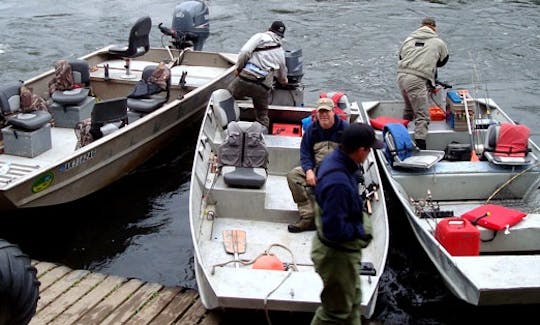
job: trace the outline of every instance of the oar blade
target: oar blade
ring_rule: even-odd
[[[232,230],[223,230],[223,240],[225,249],[227,253],[234,254],[240,254],[245,253],[246,249],[246,231],[238,229],[234,229]]]

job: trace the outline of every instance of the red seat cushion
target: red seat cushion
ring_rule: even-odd
[[[508,226],[512,226],[522,220],[527,214],[518,210],[507,208],[503,206],[490,204],[486,204],[473,209],[460,216],[469,220],[473,223],[487,228],[499,231],[504,229]]]
[[[374,119],[370,119],[370,122],[373,128],[380,130],[383,130],[385,125],[389,123],[400,123],[407,127],[407,126],[410,121],[408,120],[397,118],[386,116],[380,116]]]

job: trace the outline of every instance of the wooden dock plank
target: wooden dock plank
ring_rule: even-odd
[[[97,273],[90,273],[79,281],[76,281],[60,296],[44,308],[37,319],[42,322],[48,324],[72,305],[80,299],[96,285],[103,281],[106,275]]]
[[[108,324],[122,324],[127,322],[139,309],[155,295],[163,286],[159,284],[155,283],[146,283],[123,303],[120,307],[115,310],[104,320],[99,323],[103,325]]]
[[[66,274],[61,278],[53,284],[46,290],[47,294],[46,296],[43,296],[38,300],[37,311],[39,311],[44,308],[61,295],[65,291],[74,284],[82,279],[89,274],[89,271],[83,270],[75,270]]]
[[[170,288],[165,288],[158,293],[159,295],[150,301],[135,315],[129,320],[130,323],[137,324],[147,324],[157,316],[177,295],[181,291],[181,287],[174,287]]]
[[[198,294],[195,290],[178,287],[164,287],[160,284],[144,282],[138,279],[129,279],[112,275],[94,273],[84,270],[72,270],[66,267],[52,263],[32,260],[32,265],[36,267],[38,279],[42,284],[40,288],[40,297],[36,313],[30,323],[31,325],[52,324],[180,324],[220,325],[221,318],[220,313],[206,311],[201,302]]]
[[[109,294],[115,290],[121,285],[127,281],[127,279],[112,275],[114,276],[108,276],[100,283],[96,286],[87,294],[66,310],[54,320],[51,324],[75,324],[78,319],[92,309]]]
[[[32,260],[32,267],[33,265],[36,269],[38,273],[38,276],[42,276],[50,270],[54,268],[58,267],[58,265],[53,263],[47,262],[42,262],[34,260]]]
[[[185,290],[182,295],[177,295],[173,300],[162,313],[151,322],[151,324],[159,325],[164,324],[172,324],[178,319],[194,304],[198,297],[198,293],[193,290]]]
[[[40,286],[40,292],[44,292],[47,289],[66,274],[72,271],[70,268],[63,266],[59,266],[51,269],[43,275],[37,278],[41,282]]]
[[[126,300],[145,283],[137,279],[132,279],[128,281],[123,283],[121,287],[114,291],[103,300],[95,306],[91,312],[88,312],[81,318],[76,322],[79,324],[98,324],[104,319],[110,315],[114,310]]]
[[[198,324],[208,312],[202,304],[200,300],[196,300],[196,301],[187,311],[178,322],[180,324]]]

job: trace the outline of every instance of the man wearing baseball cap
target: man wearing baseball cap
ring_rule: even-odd
[[[288,84],[285,56],[285,52],[282,46],[282,41],[286,28],[282,21],[274,21],[266,32],[256,33],[243,45],[238,55],[235,73],[236,78],[231,82],[228,89],[236,100],[246,97],[252,98],[255,113],[255,120],[262,124],[268,132],[270,123],[268,115],[268,98],[272,86],[274,75],[282,85]]]
[[[375,137],[375,133],[371,126],[361,123],[354,123],[344,130],[339,148],[335,150],[323,160],[317,172],[318,181],[315,190],[317,204],[320,208],[316,218],[317,235],[313,237],[311,256],[314,263],[316,272],[320,275],[323,281],[323,289],[321,293],[321,305],[317,309],[311,324],[360,324],[361,289],[359,276],[360,272],[361,249],[366,247],[372,239],[369,227],[364,227],[364,220],[369,220],[369,216],[364,215],[362,199],[359,192],[356,174],[372,149],[380,149],[384,147],[383,143]]]
[[[338,118],[334,112],[335,103],[329,98],[321,98],[317,101],[316,108],[316,120],[311,123],[303,134],[300,150],[300,159],[301,165],[292,169],[287,175],[287,179],[294,201],[298,205],[299,219],[294,223],[288,225],[288,231],[294,233],[311,230],[315,230],[313,196],[307,192],[317,184],[317,180],[315,173],[318,166],[324,157],[338,146],[341,135],[349,123]]]

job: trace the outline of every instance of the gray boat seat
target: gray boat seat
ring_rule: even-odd
[[[45,111],[38,111],[23,113],[20,109],[21,102],[20,95],[20,91],[21,83],[15,83],[0,88],[0,107],[7,125],[10,125],[17,129],[29,131],[36,130],[46,125],[51,120],[52,116],[51,114]]]
[[[160,107],[168,101],[170,94],[171,75],[169,72],[169,77],[167,80],[167,85],[166,89],[154,94],[142,97],[143,98],[130,98],[128,95],[127,104],[129,110],[135,112],[145,114],[149,113],[155,110]],[[157,66],[152,65],[144,67],[142,74],[141,82],[146,83],[144,84],[150,83],[149,79],[155,71]],[[165,92],[165,95],[162,95],[161,92]]]
[[[510,156],[508,152],[496,151],[497,143],[500,133],[501,125],[490,125],[487,130],[484,146],[484,155],[488,161],[494,164],[504,166],[517,166],[533,164],[537,159],[530,151],[528,148],[524,151],[518,152],[518,156]],[[517,125],[507,124],[508,132],[528,132],[527,126]],[[527,143],[522,145],[527,146]],[[528,135],[527,140],[528,142]]]
[[[399,123],[390,123],[385,126],[384,131],[384,139],[387,149],[386,148],[387,157],[393,167],[412,169],[428,169],[444,158],[444,151],[434,150],[420,150],[412,140],[407,130],[403,124]],[[398,144],[396,142],[393,133],[389,130],[394,130],[407,138],[402,139],[402,143]]]
[[[268,153],[264,139],[263,131],[264,127],[259,122],[254,122],[238,121],[240,114],[239,108],[231,93],[225,89],[218,89],[212,93],[210,101],[217,125],[224,129],[225,137],[224,141],[218,148],[218,161],[225,184],[231,187],[240,188],[259,188],[263,187],[267,179],[267,171]]]
[[[128,124],[127,107],[127,97],[119,97],[100,101],[95,104],[91,114],[91,125],[90,132],[92,135],[94,140],[96,140],[115,131]]]
[[[70,60],[68,62],[71,68],[74,85],[73,89],[55,91],[50,95],[53,102],[63,106],[67,106],[76,105],[86,100],[89,95],[90,75],[88,62],[81,60]]]
[[[221,126],[224,131],[231,121],[238,121],[240,114],[240,109],[231,93],[226,89],[218,89],[211,93],[210,101],[212,106],[213,113],[217,120],[216,123]]]

